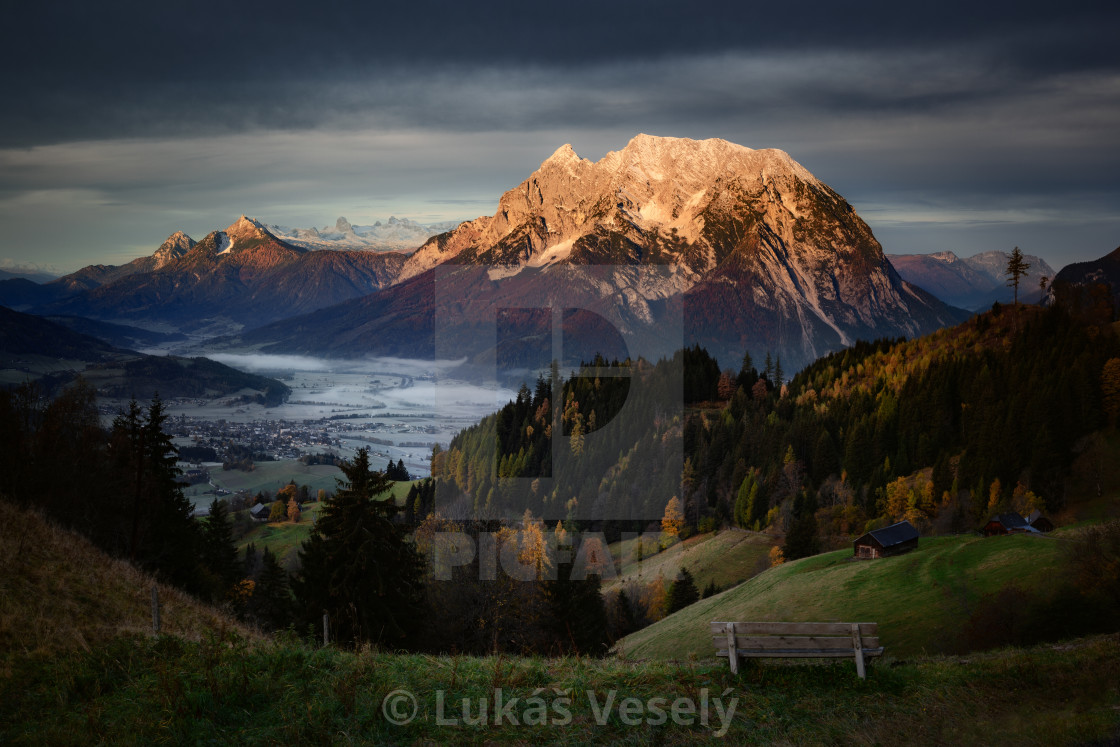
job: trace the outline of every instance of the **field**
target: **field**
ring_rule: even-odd
[[[332,492],[337,488],[336,479],[345,477],[340,469],[332,465],[306,465],[297,460],[279,460],[275,461],[254,462],[254,471],[248,472],[240,470],[224,470],[219,467],[210,468],[211,479],[215,485],[231,492],[247,491],[252,494],[268,490],[272,495],[293,480],[299,485],[307,485],[313,497],[320,488]],[[210,485],[201,484],[185,489],[185,494],[197,505],[207,505],[215,496]]]
[[[1014,583],[1026,588],[1045,588],[1061,564],[1061,532],[1054,536],[1025,535],[985,538],[974,536],[922,538],[918,549],[902,556],[871,561],[851,561],[852,550],[842,550],[787,563],[770,570],[737,587],[698,602],[620,641],[616,648],[629,658],[678,659],[693,656],[708,657],[713,650],[708,630],[709,622],[720,620],[877,622],[887,653],[900,656],[951,651],[973,604],[982,596]]]
[[[722,589],[744,582],[768,566],[766,559],[770,548],[777,540],[766,534],[731,529],[696,535],[655,554],[650,554],[654,544],[648,539],[643,547],[649,547],[639,564],[635,559],[636,538],[610,545],[613,558],[621,562],[622,571],[616,580],[603,584],[608,589],[631,582],[648,583],[660,575],[667,581],[675,580],[683,564],[692,575],[698,588],[702,590],[710,581]]]
[[[275,555],[282,566],[290,570],[296,567],[299,548],[308,538],[315,519],[322,504],[318,502],[304,504],[305,509],[298,524],[287,521],[262,523],[256,526],[237,542],[238,553],[243,553],[246,546],[251,543],[255,545],[257,551],[262,552],[267,548]],[[413,482],[398,482],[393,484],[392,492],[394,500],[399,504],[403,502]]]

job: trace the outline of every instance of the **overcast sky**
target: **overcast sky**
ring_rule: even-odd
[[[727,139],[753,148],[781,147],[850,201],[890,254],[952,250],[963,255],[1018,246],[1056,266],[1105,255],[1120,243],[1120,3],[898,3],[625,3],[334,3],[143,2],[21,3],[6,9],[0,40],[0,264],[35,264],[66,272],[89,263],[120,263],[151,252],[175,229],[199,238],[244,214],[291,226],[330,225],[341,214],[357,225],[397,215],[425,222],[493,214],[500,193],[516,185],[564,142],[593,161],[637,134]]]

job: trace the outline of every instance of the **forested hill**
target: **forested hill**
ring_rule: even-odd
[[[705,399],[698,391],[720,394],[722,407],[686,407],[679,415],[651,421],[651,430],[611,442],[603,457],[617,462],[595,485],[582,484],[552,500],[596,501],[606,506],[648,486],[673,481],[688,523],[778,529],[792,534],[794,556],[814,552],[829,535],[842,536],[906,517],[926,532],[969,529],[989,512],[1011,509],[1057,511],[1065,504],[1064,486],[1078,441],[1107,422],[1101,391],[1105,363],[1120,356],[1120,344],[1113,329],[1074,320],[1061,308],[1017,307],[991,310],[957,326],[918,339],[864,343],[820,359],[778,390],[747,361],[738,373],[721,371],[702,350],[686,351],[690,399]],[[445,457],[443,475],[483,504],[502,477],[526,475],[551,435],[532,428],[540,394],[523,391],[525,397],[456,439]],[[564,391],[563,413],[599,413],[601,390],[582,390],[568,383]],[[685,460],[679,479],[656,457],[671,450],[677,438]],[[480,457],[497,433],[500,448],[489,462]],[[608,522],[600,527],[610,531],[622,525]],[[645,528],[636,520],[627,529]],[[648,370],[656,378],[662,365]]]
[[[1060,308],[997,308],[963,324],[917,340],[865,344],[825,357],[796,376],[781,396],[758,400],[739,390],[718,418],[696,412],[684,428],[685,448],[695,464],[699,507],[748,527],[776,523],[793,532],[800,516],[806,518],[807,554],[817,533],[845,535],[904,518],[929,531],[969,530],[989,513],[1007,509],[1057,511],[1065,504],[1064,485],[1079,439],[1107,423],[1100,393],[1105,362],[1120,355],[1120,346],[1112,329],[1077,322]]]

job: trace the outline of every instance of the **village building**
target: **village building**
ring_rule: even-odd
[[[868,532],[854,541],[854,557],[864,559],[870,559],[893,556],[910,551],[918,546],[919,534],[917,529],[909,522],[904,520],[890,526]]]
[[[985,537],[989,536],[1037,532],[1038,530],[1033,527],[1020,514],[1013,512],[1006,512],[990,518],[980,531]]]
[[[1037,531],[1046,533],[1051,531],[1055,528],[1053,522],[1049,519],[1041,514],[1040,510],[1036,509],[1026,517],[1026,522]]]

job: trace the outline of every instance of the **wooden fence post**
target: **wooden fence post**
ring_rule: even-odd
[[[151,590],[151,609],[153,634],[158,635],[161,629],[160,612],[160,606],[158,592],[158,586],[153,583]]]
[[[324,612],[323,617],[323,646],[326,647],[329,643],[329,616],[327,612]]]

